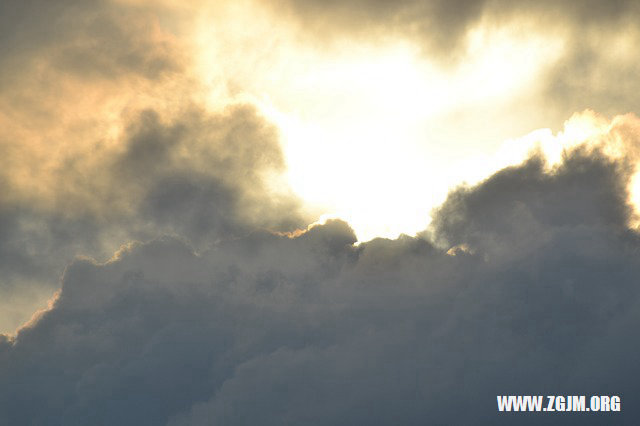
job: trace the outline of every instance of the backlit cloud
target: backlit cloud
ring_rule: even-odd
[[[454,191],[436,214],[429,232],[436,237],[436,245],[423,237],[371,241],[354,247],[355,236],[346,223],[332,220],[294,238],[259,231],[217,245],[196,255],[186,243],[168,238],[123,247],[107,264],[78,259],[65,270],[61,291],[51,309],[2,345],[2,421],[12,424],[49,424],[53,417],[62,424],[93,422],[107,424],[280,424],[288,422],[318,424],[388,424],[401,419],[403,424],[470,422],[509,424],[514,419],[495,416],[495,394],[533,392],[537,393],[616,392],[631,402],[636,388],[629,348],[639,321],[637,314],[638,235],[627,227],[630,211],[625,189],[631,171],[623,161],[612,161],[598,152],[576,149],[552,172],[545,172],[541,157],[501,171],[476,187]],[[630,419],[637,415],[632,405],[615,419]],[[469,248],[446,251],[452,245]]]
[[[452,424],[572,423],[577,424],[632,424],[638,416],[635,337],[640,321],[638,306],[640,196],[637,64],[637,5],[631,1],[526,2],[486,1],[202,1],[184,3],[171,0],[8,1],[0,9],[0,424],[61,425]],[[495,396],[504,394],[621,395],[622,413],[566,416],[497,416]]]

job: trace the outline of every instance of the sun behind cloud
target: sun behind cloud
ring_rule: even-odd
[[[474,121],[478,115],[501,116],[515,102],[533,102],[540,77],[563,51],[563,40],[540,32],[524,33],[519,25],[495,28],[481,24],[469,30],[466,50],[457,64],[444,66],[421,51],[418,45],[400,37],[346,40],[324,45],[303,42],[295,25],[266,8],[254,5],[248,14],[247,8],[231,6],[203,14],[196,32],[199,41],[198,70],[203,80],[210,79],[210,103],[213,107],[229,99],[252,101],[279,128],[288,168],[288,183],[312,210],[347,219],[362,241],[378,236],[396,237],[401,233],[413,234],[428,225],[430,210],[443,200],[449,188],[465,176],[490,172],[481,164],[469,171],[468,160],[478,154],[478,140],[488,141],[481,149],[483,155],[496,150],[508,133],[489,122],[479,128]],[[531,132],[530,123],[520,117],[509,117],[521,133]]]

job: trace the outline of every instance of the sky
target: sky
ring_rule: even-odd
[[[640,325],[640,176],[639,7],[636,1],[374,0],[83,0],[6,0],[0,3],[0,425],[256,425],[637,424],[640,397],[637,330]],[[495,395],[620,395],[621,413],[497,413]]]

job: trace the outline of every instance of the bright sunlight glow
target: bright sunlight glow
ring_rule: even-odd
[[[288,165],[288,181],[295,192],[315,212],[345,218],[354,228],[361,242],[378,236],[394,238],[401,233],[412,234],[427,227],[431,209],[443,200],[452,185],[458,184],[461,175],[471,183],[487,175],[496,161],[477,161],[474,143],[495,137],[491,123],[486,123],[486,130],[478,130],[476,117],[487,113],[488,108],[508,109],[513,101],[513,93],[533,93],[538,76],[552,60],[560,55],[563,45],[555,40],[507,29],[493,30],[477,28],[469,33],[467,59],[450,70],[432,61],[410,44],[397,40],[383,40],[373,45],[353,42],[317,47],[295,42],[289,27],[268,28],[257,12],[251,17],[231,6],[204,15],[197,35],[203,55],[199,71],[212,82],[232,74],[225,87],[210,86],[210,101],[213,105],[231,100],[249,100],[259,106],[265,116],[278,126]],[[481,151],[496,153],[501,145],[499,139]],[[225,25],[243,25],[244,31],[225,30]],[[264,46],[261,50],[242,48],[250,43]]]

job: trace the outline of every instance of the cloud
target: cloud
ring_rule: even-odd
[[[3,53],[0,62],[0,72],[4,77],[13,79],[22,77],[21,73],[15,73],[15,67],[33,67],[35,63],[47,62],[59,71],[72,73],[84,78],[91,77],[114,78],[127,73],[135,73],[147,78],[155,78],[164,72],[179,70],[180,62],[172,38],[160,28],[157,17],[162,11],[161,6],[155,9],[155,14],[149,13],[151,9],[126,7],[109,1],[96,0],[87,2],[70,0],[54,3],[38,0],[2,2],[0,49]]]
[[[119,203],[126,208],[133,208],[136,217],[143,217],[155,225],[166,225],[166,232],[185,236],[195,243],[200,239],[232,235],[258,227],[287,230],[300,224],[300,219],[296,217],[297,201],[292,195],[269,186],[269,179],[284,171],[284,159],[280,148],[276,129],[259,116],[253,107],[247,105],[229,106],[220,114],[211,114],[195,107],[169,123],[163,122],[158,114],[151,110],[144,111],[127,128],[125,139],[119,150],[105,160],[108,166],[104,174],[96,179],[105,181],[108,188],[114,191],[113,199],[123,198]]]
[[[0,4],[0,189],[0,310],[14,313],[4,329],[25,321],[16,312],[34,312],[44,297],[56,291],[49,307],[39,311],[13,335],[0,335],[0,424],[396,424],[512,424],[514,417],[496,417],[495,394],[621,394],[624,408],[612,421],[623,423],[637,418],[635,340],[638,323],[638,238],[628,192],[636,153],[638,120],[632,115],[615,118],[602,143],[571,148],[559,165],[550,168],[540,156],[498,172],[476,186],[457,188],[434,214],[432,226],[421,235],[359,244],[349,224],[336,220],[288,234],[309,224],[296,197],[272,184],[286,168],[277,131],[251,105],[233,104],[215,111],[206,108],[188,58],[193,48],[161,6],[106,1],[8,2]],[[554,15],[576,43],[564,60],[569,73],[585,69],[584,79],[566,80],[563,72],[548,74],[553,96],[568,98],[601,80],[616,62],[595,39],[579,39],[582,29],[595,32],[626,26],[636,13],[633,2],[516,3],[496,2],[320,2],[287,1],[309,31],[328,28],[336,34],[390,31],[420,39],[430,53],[455,56],[463,47],[466,31],[478,22],[516,19],[526,11],[542,21]],[[583,102],[612,102],[604,95],[618,83],[606,81],[601,89],[586,92]],[[601,422],[609,416],[545,417],[547,421]],[[606,145],[619,138],[628,157],[610,155]],[[631,75],[633,54],[613,77]],[[623,100],[620,109],[633,99],[616,90]],[[517,420],[540,421],[538,415]]]
[[[635,2],[626,0],[606,2],[585,0],[568,3],[548,1],[535,2],[519,1],[458,0],[454,1],[434,0],[406,0],[394,2],[386,2],[374,0],[360,0],[320,2],[313,0],[285,0],[274,2],[266,2],[274,7],[287,8],[293,16],[312,24],[307,30],[319,29],[332,31],[336,35],[357,35],[367,30],[371,34],[392,33],[408,35],[421,39],[435,53],[451,53],[465,42],[466,32],[473,27],[486,21],[499,24],[511,19],[530,19],[542,21],[551,17],[554,22],[586,27],[608,27],[624,22],[629,22],[634,14],[638,12]]]
[[[496,394],[620,394],[624,403],[622,413],[547,417],[544,421],[583,424],[631,421],[637,414],[633,402],[637,391],[633,341],[639,320],[637,287],[639,236],[628,225],[631,216],[627,188],[633,169],[623,158],[610,158],[597,147],[580,146],[565,152],[564,161],[550,170],[539,156],[500,171],[474,187],[459,187],[435,213],[432,227],[423,235],[392,240],[378,239],[356,246],[354,233],[345,222],[333,220],[292,237],[261,230],[219,241],[206,249],[196,251],[183,240],[169,237],[124,246],[105,264],[82,258],[67,267],[54,305],[13,337],[0,341],[0,419],[7,424],[85,424],[164,424],[175,425],[230,424],[464,424],[475,423],[512,424],[516,417],[496,415]],[[518,416],[517,422],[539,422],[542,414]],[[166,164],[171,155],[155,153],[153,164]],[[159,126],[150,116],[144,130]],[[119,160],[124,161],[133,151],[124,151]]]
[[[130,117],[119,140],[111,148],[91,143],[91,149],[63,156],[46,176],[45,189],[38,176],[27,182],[9,182],[6,187],[7,200],[0,208],[0,270],[3,276],[1,288],[9,307],[22,298],[27,305],[18,308],[22,313],[31,312],[59,286],[58,278],[64,267],[76,255],[89,255],[106,260],[123,241],[148,240],[164,235],[173,235],[185,238],[201,250],[219,239],[241,236],[260,228],[289,231],[304,224],[298,201],[289,192],[271,187],[269,180],[283,172],[284,162],[275,129],[247,105],[236,105],[218,113],[210,113],[194,106],[180,116],[164,119],[155,110],[144,110]],[[26,185],[39,188],[42,193],[35,196],[23,190]],[[25,319],[18,316],[3,327],[14,328]]]
[[[566,52],[558,63],[553,66],[545,77],[546,83],[543,94],[545,98],[552,99],[559,109],[565,111],[577,111],[587,108],[592,108],[604,114],[615,115],[638,110],[639,105],[637,99],[629,94],[637,90],[635,80],[632,76],[639,72],[637,54],[633,46],[637,45],[639,34],[634,26],[622,22],[619,27],[609,28],[578,28],[574,38],[567,43]]]
[[[0,209],[0,310],[7,313],[0,318],[0,331],[15,330],[58,289],[63,268],[78,254],[105,260],[123,243],[134,240],[148,240],[164,235],[180,236],[200,250],[220,238],[231,238],[261,227],[285,232],[304,225],[298,201],[280,182],[285,166],[277,130],[250,105],[225,103],[214,110],[201,95],[202,86],[193,76],[192,42],[181,26],[190,19],[176,13],[174,5],[103,1],[5,2],[0,6],[0,146],[0,184],[3,192]]]
[[[528,51],[531,59],[540,54],[536,43],[528,45],[522,40],[544,37],[543,45],[557,44],[559,55],[544,53],[542,76],[537,76],[535,67],[529,70],[535,78],[513,95],[512,102],[500,115],[514,115],[509,121],[526,120],[518,132],[545,126],[559,129],[566,117],[575,112],[590,108],[611,116],[639,110],[637,98],[632,95],[639,90],[632,76],[637,75],[638,54],[635,48],[640,38],[636,26],[640,11],[637,2],[627,0],[613,1],[584,0],[567,2],[545,1],[457,0],[406,0],[390,2],[371,0],[325,1],[304,0],[284,0],[275,2],[263,2],[276,10],[287,10],[292,21],[298,23],[300,35],[319,45],[355,40],[361,43],[383,44],[391,40],[409,40],[423,52],[424,59],[452,73],[459,72],[478,51],[478,34],[485,34],[479,39],[504,30],[510,33],[510,43],[515,43],[519,52]],[[489,52],[496,42],[483,46],[490,37],[480,43],[488,61],[496,62]],[[494,72],[509,76],[525,70],[496,68]],[[511,112],[527,109],[536,104],[535,112],[516,115]],[[473,110],[472,117],[487,114],[486,107]],[[532,89],[535,95],[523,100],[516,97]],[[503,52],[502,57],[515,54]]]

